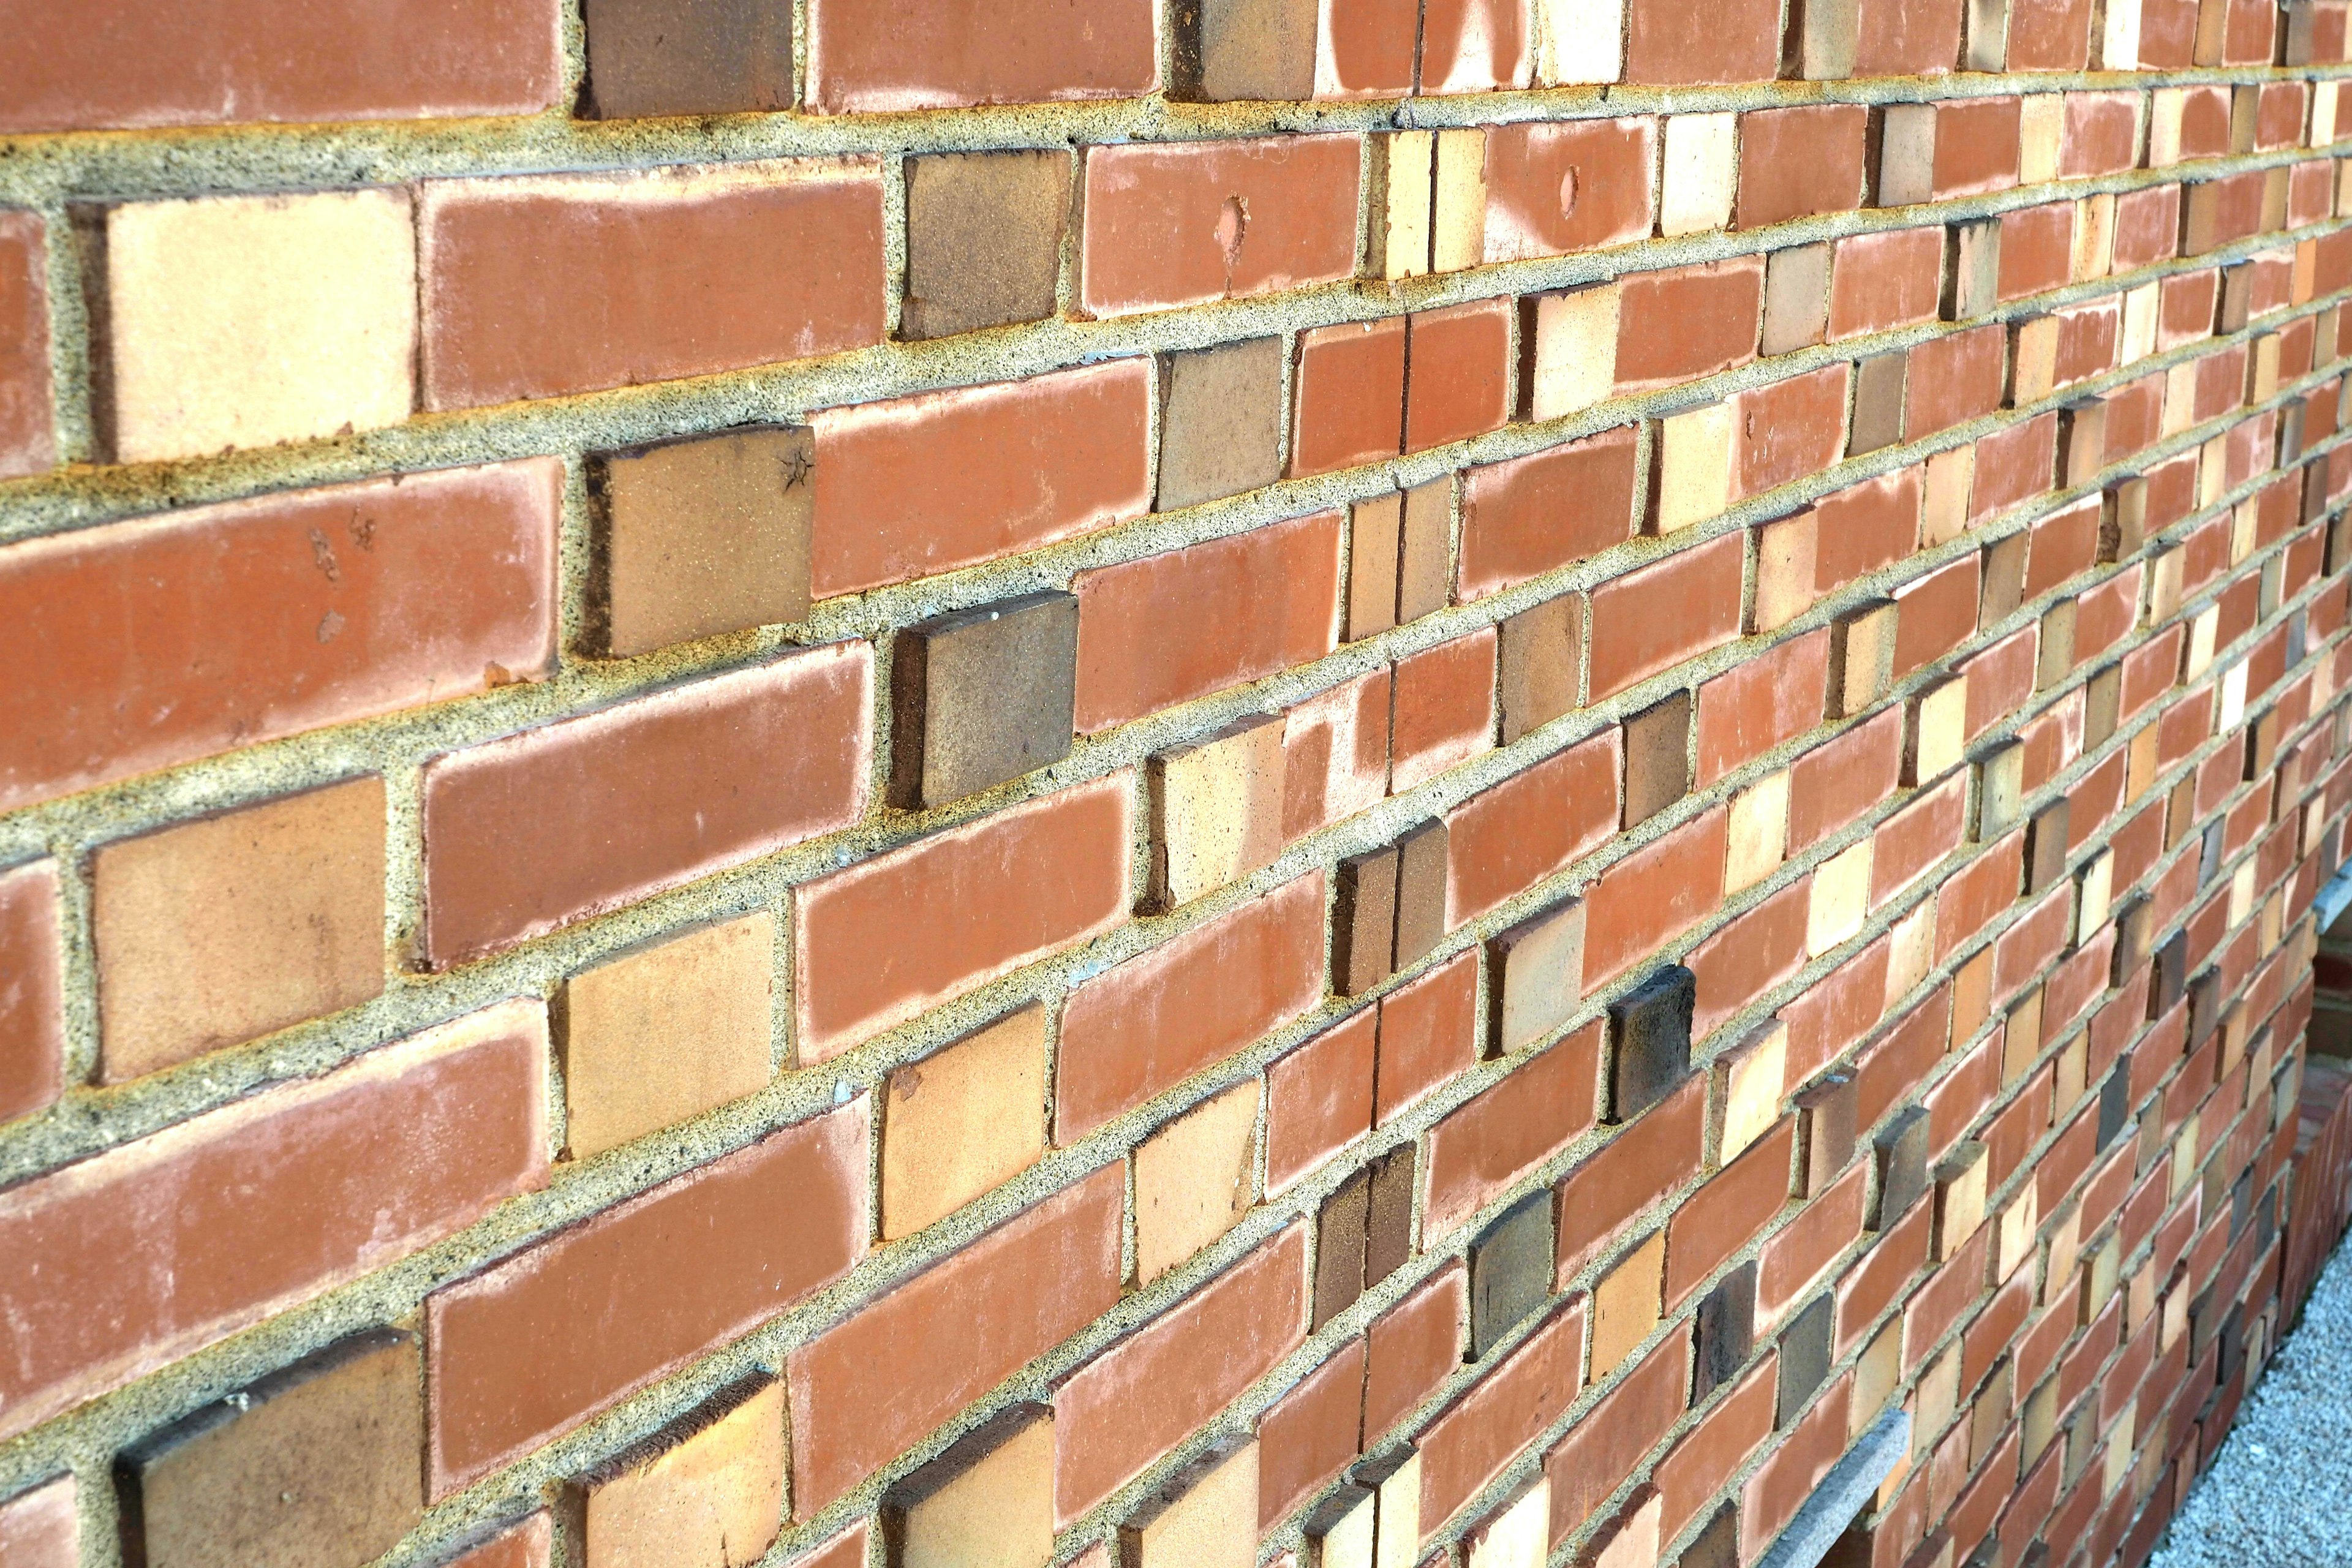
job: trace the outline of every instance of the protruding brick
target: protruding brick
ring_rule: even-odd
[[[1078,600],[1067,593],[1046,591],[941,616],[908,628],[896,641],[892,663],[893,803],[912,809],[941,805],[994,786],[1063,759],[1070,748],[1076,697]]]
[[[1045,1145],[1045,1020],[1043,1007],[1032,1005],[889,1075],[881,1090],[880,1164],[881,1237],[889,1241],[910,1236],[1021,1173],[1043,1156]]]
[[[1156,509],[1165,511],[1225,497],[1274,483],[1281,475],[1282,453],[1284,345],[1280,338],[1264,338],[1167,358],[1161,382],[1162,430]]]
[[[1048,318],[1055,310],[1062,250],[1074,189],[1069,154],[1060,151],[1005,151],[921,156],[907,161],[907,259],[901,334],[918,340]]]
[[[1118,1530],[1122,1562],[1146,1568],[1251,1568],[1255,1557],[1260,1478],[1260,1445],[1254,1441],[1218,1446],[1172,1478]]]
[[[847,642],[667,689],[438,758],[425,769],[425,957],[444,968],[842,826],[864,811],[871,736],[872,655],[869,645]],[[763,779],[758,793],[737,787],[746,773]]]
[[[1667,965],[1645,979],[1641,984],[1611,1005],[1611,1057],[1609,1119],[1617,1124],[1628,1121],[1664,1098],[1689,1074],[1690,1031],[1695,995],[1695,976],[1681,965]]]
[[[1253,1079],[1227,1090],[1177,1119],[1138,1145],[1135,1153],[1137,1275],[1139,1283],[1147,1283],[1185,1260],[1240,1222],[1254,1202],[1259,1085]]]
[[[777,928],[772,914],[758,910],[746,916],[652,942],[568,978],[554,1011],[556,1047],[563,1067],[567,1152],[574,1159],[586,1158],[761,1089],[772,1077],[772,981]]]
[[[1873,1140],[1876,1173],[1876,1190],[1871,1228],[1884,1234],[1928,1190],[1927,1159],[1930,1127],[1927,1111],[1916,1106],[1899,1112]]]
[[[809,605],[809,548],[814,490],[813,437],[804,427],[753,427],[603,455],[592,468],[593,489],[601,503],[605,577],[604,651],[625,658],[684,641],[804,618]]]
[[[891,1563],[905,1568],[1041,1568],[1052,1555],[1054,1437],[1050,1408],[1026,1404],[1011,1406],[966,1436],[884,1494],[883,1528]]]
[[[763,1553],[782,1525],[786,1463],[784,1385],[761,1377],[728,1389],[666,1430],[614,1457],[579,1483],[579,1540],[583,1568],[663,1561],[722,1563]]]

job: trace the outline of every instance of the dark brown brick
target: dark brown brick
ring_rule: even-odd
[[[915,626],[899,637],[893,656],[893,804],[910,809],[943,805],[1045,766],[1068,755],[1073,733],[1078,603],[1069,593],[1048,591],[943,616]]]
[[[1055,312],[1062,246],[1072,204],[1073,160],[1062,150],[935,154],[908,160],[907,166],[908,214],[906,293],[901,331],[908,339],[927,339],[1050,317]]]
[[[766,111],[790,108],[793,95],[793,43],[791,8],[755,0],[583,0],[588,62],[587,101],[593,114],[607,119]]]

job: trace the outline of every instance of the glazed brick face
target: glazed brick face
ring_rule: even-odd
[[[1839,1561],[2142,1568],[2347,1225],[2352,963],[2319,922],[2352,826],[2352,446],[2342,429],[2352,250],[2335,137],[2344,6],[2186,0],[224,0],[192,18],[96,5],[23,16],[0,75],[1,401],[0,1056],[0,1560],[52,1568],[245,1563],[990,1564],[1719,1568],[1769,1560],[1815,1483],[1889,1410],[1909,1413],[1912,1465],[1853,1521]]]

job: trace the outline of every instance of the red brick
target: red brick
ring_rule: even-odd
[[[2094,565],[2097,555],[2101,506],[2100,498],[2094,495],[2038,521],[2032,527],[2023,593],[2028,600],[2035,599]]]
[[[1976,632],[1981,584],[1979,557],[1970,554],[1902,586],[1895,595],[1899,610],[1894,669],[1897,679],[1944,656]]]
[[[1535,1057],[1441,1120],[1431,1131],[1424,1166],[1423,1226],[1425,1238],[1442,1237],[1530,1171],[1593,1127],[1596,1119],[1601,1026],[1594,1021]]]
[[[1995,942],[1994,994],[1997,999],[2006,1000],[2037,977],[2056,959],[2069,934],[2072,911],[2072,887],[2063,882],[2012,924]]]
[[[1836,242],[1832,267],[1828,332],[1832,341],[1934,321],[1937,314],[1944,260],[1944,229],[1939,226],[1849,237]]]
[[[657,693],[446,756],[425,769],[425,950],[434,967],[446,967],[847,825],[864,811],[871,746],[872,660],[868,644],[838,644]]]
[[[1746,257],[1715,263],[1631,276],[1622,280],[1615,374],[1619,392],[1644,390],[1685,381],[1746,363],[1756,356],[1761,317],[1764,269],[1761,257]]]
[[[1633,510],[1637,428],[1629,425],[1513,460],[1468,468],[1464,474],[1458,592],[1465,601],[1498,592],[1621,543],[1635,531]]]
[[[1866,1251],[1838,1285],[1834,1354],[1842,1359],[1864,1331],[1868,1331],[1910,1283],[1925,1263],[1931,1237],[1932,1205],[1916,1205],[1906,1215]]]
[[[1149,400],[1152,374],[1150,361],[1131,358],[1004,384],[958,389],[821,412],[814,417],[819,474],[811,524],[811,592],[819,600],[999,559],[1142,515],[1150,509]]]
[[[1296,383],[1290,471],[1294,475],[1317,474],[1395,456],[1402,450],[1407,327],[1402,317],[1364,323],[1346,323],[1311,330],[1300,335]]]
[[[1913,466],[1850,487],[1822,498],[1816,505],[1814,590],[1824,595],[1909,554],[1918,546],[1924,470]]]
[[[554,558],[562,472],[550,458],[261,498],[31,540],[0,551],[0,613],[27,643],[49,650],[0,697],[0,810],[247,745],[480,690],[499,679],[546,674],[554,659]]]
[[[2022,883],[2022,833],[2015,831],[1984,849],[1945,881],[1937,894],[1936,960],[1939,963],[1969,942],[1985,925],[2017,900]]]
[[[428,183],[419,204],[420,397],[426,409],[454,409],[657,382],[819,355],[879,342],[885,321],[882,182],[871,160],[778,162],[631,173]]]
[[[1657,1447],[1688,1407],[1691,1356],[1691,1328],[1681,1324],[1631,1370],[1545,1456],[1544,1468],[1550,1483],[1550,1540],[1557,1542],[1580,1528]]]
[[[2166,184],[2119,195],[2116,202],[2112,258],[2113,270],[2118,274],[2132,271],[2175,256],[2179,236],[2179,185]]]
[[[1097,1171],[900,1284],[814,1340],[791,1352],[787,1363],[791,1406],[793,1474],[790,1490],[795,1518],[811,1517],[1003,1380],[1111,1308],[1118,1300],[1124,1171],[1117,1163]]]
[[[79,1523],[77,1510],[77,1482],[71,1475],[62,1475],[0,1503],[0,1559],[14,1568],[74,1568],[79,1560]]]
[[[1963,834],[1968,783],[1965,772],[1957,772],[1943,784],[1925,792],[1875,830],[1873,861],[1872,907],[1881,906],[1959,847]]]
[[[1916,441],[2000,408],[2006,385],[2007,328],[1998,322],[1928,340],[1912,348],[1907,366],[1905,436]]]
[[[797,1056],[803,1064],[825,1059],[864,1038],[1045,954],[1108,931],[1127,918],[1131,780],[1121,774],[1040,798],[802,886],[793,894]]]
[[[1706,1116],[1705,1078],[1695,1075],[1665,1100],[1626,1126],[1585,1162],[1567,1173],[1559,1186],[1558,1278],[1563,1286],[1642,1213],[1700,1170]]]
[[[1270,1065],[1267,1072],[1266,1184],[1269,1194],[1277,1193],[1371,1130],[1378,1012],[1369,1007],[1303,1044]]]
[[[1769,1542],[1784,1528],[1841,1457],[1846,1446],[1851,1374],[1843,1375],[1794,1425],[1781,1443],[1747,1481],[1739,1496],[1741,1539],[1757,1542]]]
[[[298,0],[251,0],[207,11],[151,6],[135,0],[100,0],[69,13],[36,7],[15,18],[13,47],[0,65],[0,133],[219,124],[245,121],[311,122],[377,119],[429,119],[535,113],[556,104],[565,87],[562,10],[549,0],[341,0],[322,5]]]
[[[2069,280],[2075,216],[2073,203],[2059,202],[2010,211],[2000,216],[1997,295],[2003,302],[2062,287]]]
[[[1904,727],[1903,710],[1891,706],[1863,724],[1846,730],[1797,759],[1790,771],[1790,807],[1788,839],[1790,852],[1800,851],[1832,836],[1894,795],[1900,769]]]
[[[1843,362],[1737,395],[1732,400],[1737,462],[1733,489],[1735,498],[1759,494],[1832,468],[1844,456],[1850,366]]]
[[[1430,1394],[1461,1363],[1461,1325],[1467,1314],[1466,1271],[1459,1261],[1452,1259],[1372,1323],[1367,1332],[1369,1358],[1363,1402],[1363,1430],[1368,1447]]]
[[[1588,898],[1582,987],[1587,992],[1670,940],[1712,910],[1721,900],[1726,848],[1726,811],[1720,807],[1680,826],[1612,867],[1593,887]]]
[[[1685,962],[1696,977],[1696,1003],[1692,1028],[1694,1041],[1704,1039],[1727,1020],[1796,973],[1804,963],[1809,884],[1801,879],[1731,921],[1697,946]]]
[[[1687,1197],[1668,1223],[1664,1303],[1671,1312],[1727,1259],[1752,1240],[1780,1211],[1789,1197],[1789,1175],[1794,1145],[1795,1119],[1784,1116],[1774,1129]]]
[[[1497,637],[1491,626],[1403,658],[1394,665],[1391,793],[1402,793],[1494,746]]]
[[[1493,262],[1570,254],[1647,238],[1654,222],[1653,174],[1656,156],[1657,121],[1646,117],[1604,121],[1524,121],[1490,126],[1486,131],[1485,261]]]
[[[1701,1509],[1772,1433],[1776,1398],[1777,1357],[1769,1354],[1690,1429],[1659,1464],[1655,1479],[1663,1498],[1660,1537],[1674,1540]]]
[[[1755,228],[1812,215],[1856,209],[1863,200],[1868,110],[1862,104],[1825,104],[1750,111],[1739,116],[1740,174],[1737,201],[1737,227]]]
[[[1079,573],[1071,584],[1080,602],[1076,725],[1088,734],[1319,658],[1337,646],[1340,617],[1339,550],[1346,517],[1336,510],[1300,518],[1165,553]]]
[[[811,0],[808,26],[808,100],[821,112],[889,111],[974,104],[1136,97],[1159,87],[1157,12],[1146,0],[1112,0],[1088,10],[1084,27],[1073,27],[1067,11],[1049,0],[1013,0],[1008,5],[983,4],[981,0]]]
[[[1890,939],[1882,936],[1820,980],[1801,995],[1782,1005],[1778,1014],[1789,1029],[1785,1070],[1790,1082],[1807,1080],[1838,1057],[1882,1019],[1885,1003]]]
[[[44,1109],[57,1099],[63,1086],[64,1062],[62,948],[59,927],[59,879],[56,862],[44,859],[0,872],[0,1123]]]
[[[2012,188],[2019,184],[2021,169],[2021,101],[2016,96],[1937,102],[1933,163],[1930,174],[1930,195],[1935,201]]]
[[[1500,429],[1510,416],[1513,300],[1484,300],[1408,317],[1404,449],[1411,453]]]
[[[1708,649],[1737,639],[1740,627],[1745,537],[1736,531],[1604,583],[1592,590],[1589,624],[1591,699],[1600,701]]]
[[[2011,0],[2007,44],[2007,68],[2012,71],[2080,71],[2088,60],[2094,0]]]
[[[1448,815],[1448,929],[1455,929],[1530,888],[1609,838],[1618,822],[1620,748],[1616,729],[1599,733],[1471,797]]]
[[[1271,1531],[1296,1508],[1360,1455],[1366,1366],[1365,1342],[1350,1340],[1264,1413],[1257,1425],[1259,1449],[1259,1531]]]
[[[1560,1306],[1507,1358],[1458,1398],[1429,1426],[1418,1440],[1423,1468],[1420,1514],[1424,1539],[1479,1492],[1568,1408],[1583,1384],[1586,1303],[1580,1296]]]
[[[0,1312],[11,1325],[11,1349],[0,1378],[0,1434],[11,1435],[464,1229],[510,1195],[541,1186],[546,1176],[546,1026],[539,1004],[509,1001],[375,1051],[322,1077],[284,1084],[14,1186],[0,1196],[0,1251],[14,1261],[0,1276]]]
[[[1959,668],[1969,680],[1965,737],[1971,741],[2021,711],[2034,689],[2039,645],[2038,626],[2028,625],[1962,662]]]
[[[1382,97],[1410,95],[1415,88],[1420,14],[1419,0],[1365,0],[1364,4],[1335,9],[1322,18],[1322,53],[1318,64],[1318,97],[1347,98]]]
[[[1087,150],[1085,174],[1081,303],[1089,315],[1106,317],[1237,298],[1344,279],[1355,270],[1360,139],[1349,134],[1103,146]]]
[[[1856,76],[1945,74],[1950,71],[1958,54],[1962,12],[1961,0],[1859,0],[1853,68]]]
[[[866,1250],[869,1105],[863,1100],[767,1137],[604,1212],[428,1299],[426,1311],[432,1384],[429,1437],[431,1495],[444,1497],[753,1328],[845,1272]]]
[[[1820,724],[1825,707],[1829,633],[1819,629],[1780,645],[1700,685],[1697,710],[1697,783],[1702,788],[1755,758]]]
[[[1054,1394],[1056,1527],[1067,1526],[1192,1434],[1283,1357],[1305,1337],[1306,1226],[1293,1226],[1066,1379]]]
[[[37,472],[50,467],[56,459],[51,405],[45,225],[36,213],[0,209],[0,479]],[[0,102],[18,100],[4,87],[0,87]],[[22,49],[12,51],[12,62],[22,62],[29,57]],[[0,81],[4,81],[11,62],[0,62]]]
[[[1759,1321],[1773,1321],[1808,1294],[1832,1265],[1864,1235],[1864,1184],[1867,1162],[1858,1162],[1769,1240],[1760,1253],[1758,1288]]]
[[[1443,1084],[1474,1066],[1477,1059],[1475,1036],[1478,994],[1475,952],[1466,951],[1388,995],[1380,1005],[1380,1037],[1375,1085],[1375,1122],[1383,1126]]]
[[[1064,1007],[1056,1086],[1056,1141],[1066,1146],[1313,1006],[1323,995],[1325,887],[1320,872],[1311,874],[1124,963],[1077,987]]]
[[[1626,7],[1628,29],[1623,77],[1627,82],[1665,85],[1765,81],[1777,75],[1780,50],[1780,13],[1773,0],[1738,0],[1701,14],[1679,0],[1630,0]]]
[[[2065,94],[2059,165],[2061,178],[2084,178],[2126,171],[2136,167],[2141,100],[2137,92],[2076,92]]]

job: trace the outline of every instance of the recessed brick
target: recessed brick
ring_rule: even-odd
[[[1092,147],[1085,157],[1080,300],[1086,311],[1098,317],[1161,310],[1334,280],[1351,275],[1355,261],[1360,141],[1350,134]]]
[[[1489,984],[1492,991],[1490,1037],[1494,1047],[1507,1054],[1541,1041],[1568,1019],[1577,1004],[1583,929],[1582,905],[1572,900],[1530,916],[1487,942]]]
[[[842,826],[863,813],[871,740],[871,647],[848,642],[664,690],[436,759],[425,769],[425,956],[436,969],[482,954]],[[765,786],[756,794],[737,787],[744,773],[758,773]]]
[[[949,1568],[955,1564],[1042,1564],[1052,1554],[1054,1440],[1050,1408],[1025,1404],[1011,1406],[969,1434],[884,1494],[883,1529],[892,1562],[908,1568]]]
[[[1191,79],[1183,95],[1211,101],[1252,100],[1302,100],[1315,95],[1318,38],[1318,6],[1309,0],[1211,0],[1199,11],[1191,37],[1180,39],[1178,49],[1182,73]]]
[[[1693,1402],[1704,1402],[1714,1389],[1732,1381],[1747,1364],[1751,1352],[1755,1324],[1757,1281],[1756,1266],[1752,1260],[1736,1267],[1700,1300],[1694,1313],[1696,1344]],[[1660,1471],[1662,1482],[1675,1459],[1671,1456]]]
[[[1769,253],[1759,352],[1768,356],[1782,354],[1824,341],[1834,250],[1828,242],[1785,247]]]
[[[1793,1424],[1812,1394],[1826,1379],[1832,1358],[1832,1333],[1835,1317],[1835,1298],[1824,1293],[1792,1318],[1778,1342],[1777,1426],[1784,1430]]]
[[[1286,775],[1284,720],[1269,717],[1241,719],[1198,742],[1152,758],[1147,771],[1152,845],[1151,879],[1154,901],[1169,909],[1179,906],[1270,863],[1283,847]]]
[[[1045,1024],[1043,1007],[1032,1005],[889,1075],[881,1094],[880,1163],[881,1236],[890,1241],[914,1234],[1033,1165],[1045,1152]]]
[[[1069,751],[1076,699],[1078,601],[1072,595],[1050,590],[939,616],[908,628],[893,647],[893,803],[911,809],[941,805],[994,786],[1063,759]]]
[[[1009,151],[922,156],[907,161],[907,258],[902,335],[918,340],[1048,318],[1055,312],[1061,254],[1073,194],[1071,160],[1062,151]]]
[[[1234,495],[1275,482],[1281,474],[1282,398],[1285,348],[1280,338],[1265,338],[1168,358],[1161,384],[1162,430],[1156,508],[1168,510]]]
[[[591,1568],[605,1563],[724,1562],[737,1552],[763,1553],[781,1527],[786,1468],[785,1397],[782,1384],[761,1377],[731,1386],[667,1429],[616,1456],[578,1483],[582,1561]]]
[[[1577,413],[1610,399],[1615,394],[1617,353],[1622,330],[1623,289],[1617,281],[1536,295],[1523,302],[1521,333],[1526,390],[1521,413],[1538,423]]]
[[[1623,794],[1623,825],[1630,828],[1658,814],[1688,794],[1691,784],[1689,754],[1692,702],[1688,691],[1678,692],[1624,721],[1625,780]]]
[[[1135,1152],[1137,1278],[1146,1284],[1192,1256],[1237,1224],[1253,1205],[1260,1086],[1254,1080],[1240,1084],[1184,1114],[1139,1144]]]
[[[564,1068],[567,1152],[574,1159],[586,1158],[761,1089],[772,1077],[772,984],[776,932],[773,915],[761,911],[646,944],[569,977],[554,1010],[556,1047]]]
[[[990,6],[972,0],[892,0],[878,5],[850,0],[815,0],[809,16],[808,101],[820,113],[883,112],[975,104],[1076,100],[1140,96],[1159,87],[1156,12],[1139,0],[1118,0],[1090,17],[1090,26],[1074,37],[1059,27],[1065,15],[1043,0],[1023,0],[1012,6]]]
[[[539,1005],[509,1001],[374,1051],[331,1073],[277,1087],[13,1188],[0,1200],[0,1244],[28,1266],[0,1279],[0,1306],[17,1327],[0,1428],[12,1434],[334,1287],[457,1233],[513,1194],[540,1186],[546,1174],[546,1035]]]
[[[1687,968],[1669,964],[1610,1005],[1611,1044],[1609,1120],[1618,1123],[1628,1121],[1664,1098],[1688,1076],[1695,978]]]
[[[1322,1202],[1316,1215],[1316,1256],[1311,1300],[1311,1328],[1318,1331],[1360,1298],[1365,1286],[1364,1265],[1369,1226],[1370,1182],[1369,1171],[1356,1171]]]
[[[1664,170],[1660,200],[1659,234],[1672,237],[1728,226],[1738,180],[1737,116],[1727,113],[1673,116],[1665,121]]]
[[[1339,567],[1343,514],[1328,511],[1154,556],[1080,573],[1071,585],[1080,603],[1076,725],[1091,734],[1172,705],[1319,658],[1338,646],[1341,602]],[[1219,626],[1225,634],[1213,638],[1171,635],[1177,626]]]
[[[583,7],[588,60],[587,99],[596,117],[609,119],[768,111],[791,108],[793,98],[793,39],[791,16],[758,5],[698,5],[678,0],[589,0]]]
[[[871,160],[787,160],[600,175],[573,174],[433,182],[424,185],[417,217],[420,402],[429,409],[464,408],[680,378],[836,352],[880,342],[883,321],[882,195],[878,171]]]
[[[795,1519],[813,1516],[1002,1380],[1116,1304],[1119,1294],[1125,1176],[1117,1164],[1097,1171],[898,1285],[789,1356],[793,1473],[790,1491]]]

